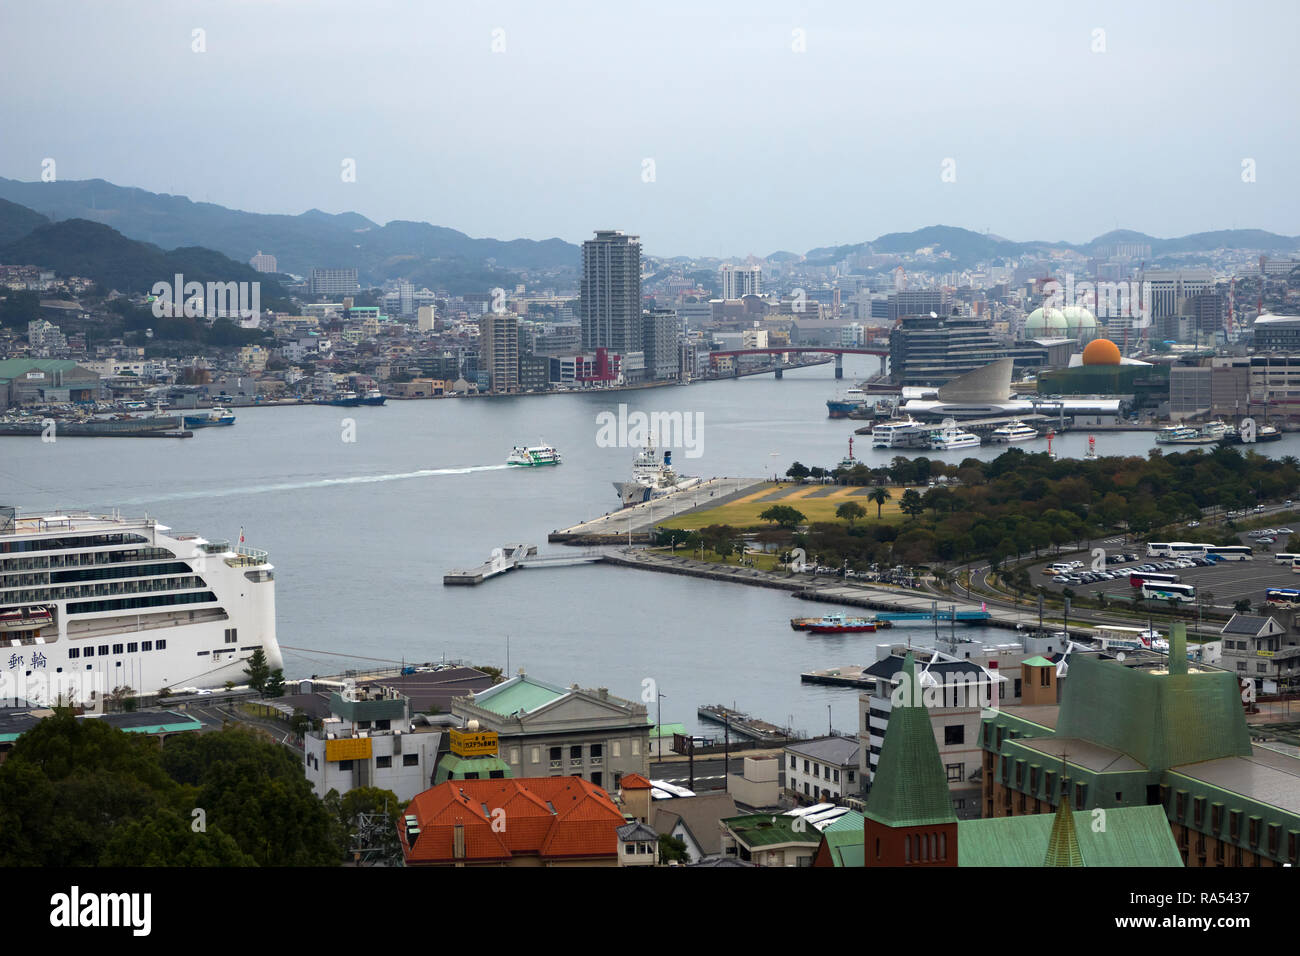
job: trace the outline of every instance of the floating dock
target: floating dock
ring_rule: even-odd
[[[929,612],[893,612],[881,611],[874,614],[880,622],[932,622],[936,619],[941,622],[949,622],[953,620],[953,613],[951,609],[940,609],[937,613]],[[975,624],[983,624],[990,621],[991,615],[988,611],[970,610],[956,610],[956,623]]]
[[[476,567],[454,570],[444,575],[443,586],[475,586],[489,579],[509,572],[518,568],[535,567],[555,567],[594,563],[602,560],[602,555],[592,552],[575,555],[566,554],[538,556],[536,545],[508,545],[500,549],[486,562]]]
[[[781,727],[720,705],[705,705],[699,707],[697,712],[700,717],[728,727],[730,732],[742,737],[763,742],[782,742],[792,739],[792,730]]]

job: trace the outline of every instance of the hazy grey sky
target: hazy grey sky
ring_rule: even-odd
[[[1014,238],[1082,241],[1119,226],[1166,236],[1236,226],[1300,233],[1300,156],[1294,44],[1300,33],[1300,3],[1274,2],[969,3],[751,2],[560,3],[340,2],[297,0],[82,2],[1,0],[0,50],[6,78],[0,101],[0,175],[33,181],[51,156],[61,179],[97,178],[258,212],[357,211],[377,221],[419,218],[478,236],[583,239],[599,227],[639,233],[649,254],[744,255],[858,241],[939,222]],[[343,159],[356,159],[356,182],[341,181]],[[1243,159],[1255,160],[1255,183],[1242,182]],[[193,52],[195,28],[205,31],[206,52]],[[642,181],[647,158],[654,161],[654,182]],[[956,181],[940,177],[949,158]]]

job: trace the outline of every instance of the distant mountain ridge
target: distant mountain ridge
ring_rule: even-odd
[[[1035,240],[1019,242],[958,227],[935,225],[904,233],[885,234],[870,242],[815,248],[806,254],[806,260],[816,264],[830,264],[851,255],[872,251],[878,254],[907,254],[922,248],[932,248],[935,253],[949,253],[955,266],[968,267],[978,262],[1054,251],[1071,250],[1087,255],[1096,255],[1103,247],[1121,242],[1151,245],[1151,260],[1184,253],[1205,252],[1221,248],[1278,253],[1292,253],[1300,250],[1300,236],[1286,236],[1258,229],[1218,230],[1165,239],[1130,230],[1114,230],[1081,244]]]
[[[118,186],[101,179],[53,182],[24,182],[0,177],[0,243],[12,243],[51,221],[79,219],[107,225],[126,237],[168,250],[205,247],[244,264],[259,250],[276,256],[279,270],[307,276],[312,268],[357,268],[363,286],[401,277],[421,286],[446,287],[454,294],[514,284],[518,270],[561,270],[576,276],[581,262],[579,245],[559,239],[523,240],[474,239],[456,230],[423,222],[395,220],[382,226],[356,212],[330,214],[314,208],[297,215],[253,213],[131,187]],[[1278,254],[1300,253],[1300,236],[1286,236],[1258,229],[1218,230],[1165,239],[1130,230],[1115,230],[1080,244],[1057,241],[1020,241],[952,226],[934,225],[907,232],[888,233],[868,242],[817,247],[801,258],[810,265],[830,265],[859,252],[905,255],[923,247],[949,255],[952,268],[968,268],[982,262],[1069,249],[1088,256],[1117,241],[1151,245],[1151,259],[1223,248]],[[768,257],[776,261],[794,261],[802,257],[783,250]]]
[[[249,266],[207,248],[185,247],[165,251],[152,244],[126,238],[109,226],[80,218],[41,224],[23,237],[0,245],[0,261],[15,264],[31,264],[50,269],[62,276],[76,275],[92,279],[105,288],[132,293],[148,293],[157,282],[172,283],[175,275],[180,273],[186,282],[220,282],[243,281],[260,283],[262,305],[267,307],[284,296],[283,290],[274,277],[257,272]]]
[[[484,271],[505,280],[512,270],[578,269],[580,247],[559,239],[537,240],[474,239],[454,229],[419,222],[395,221],[382,226],[354,212],[331,214],[314,209],[296,216],[244,212],[209,203],[112,184],[104,180],[25,182],[0,177],[0,197],[54,220],[83,219],[109,225],[123,235],[164,248],[202,246],[216,250],[237,261],[246,262],[260,250],[276,256],[279,270],[307,276],[312,268],[357,268],[364,283],[387,279],[446,274],[478,275]]]

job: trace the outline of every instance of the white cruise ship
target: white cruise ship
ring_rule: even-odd
[[[153,519],[71,513],[18,514],[12,507],[0,507],[0,698],[12,705],[16,698],[39,704],[70,702],[92,705],[98,696],[129,687],[135,694],[246,683],[245,667],[254,650],[263,649],[270,669],[284,667],[275,632],[274,574],[265,552],[172,530]]]
[[[992,443],[1012,443],[1036,439],[1040,437],[1037,429],[1018,420],[1014,420],[1005,425],[993,430],[990,437]]]
[[[894,419],[876,424],[872,429],[872,448],[896,448],[917,447],[926,442],[929,434],[929,428],[908,417],[901,419]]]
[[[949,450],[980,446],[980,438],[976,434],[962,430],[952,418],[944,421],[940,429],[931,431],[929,437],[929,447],[933,450]]]

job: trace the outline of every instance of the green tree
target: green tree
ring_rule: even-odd
[[[674,862],[687,863],[689,858],[685,842],[681,839],[670,834],[661,834],[659,838],[659,850],[660,862],[666,864]]]
[[[266,681],[264,690],[265,696],[272,698],[278,698],[284,696],[285,684],[282,668],[274,668],[270,673]]]
[[[252,654],[244,671],[250,687],[259,694],[264,694],[271,671],[263,649],[259,646]]]
[[[173,779],[187,788],[194,806],[205,810],[208,827],[215,826],[232,836],[241,850],[260,866],[301,866],[336,865],[339,861],[339,824],[313,792],[302,771],[301,762],[286,749],[240,728],[217,732],[186,735],[170,739],[162,752],[162,765]]]
[[[892,499],[892,494],[890,490],[884,487],[876,486],[869,492],[867,496],[869,500],[877,504],[878,508],[878,519],[880,519],[882,508],[884,503]]]
[[[925,510],[921,494],[914,489],[909,489],[904,492],[900,501],[900,509],[914,520]]]
[[[835,513],[837,517],[848,522],[852,526],[856,520],[866,516],[866,511],[858,502],[849,501],[843,503],[838,506]]]
[[[799,481],[806,479],[809,475],[809,469],[800,462],[795,461],[786,472],[786,476],[792,479]]]
[[[146,819],[131,820],[114,830],[98,861],[101,867],[238,867],[255,866],[257,861],[242,852],[234,839],[218,827],[205,825],[200,831],[194,828],[195,818],[186,819],[176,809],[165,807]]]
[[[1240,614],[1248,614],[1251,609],[1251,604],[1248,598],[1242,598],[1234,603],[1234,611]]]
[[[759,514],[760,519],[775,523],[781,527],[793,529],[806,521],[806,517],[795,508],[785,505],[772,505]]]

